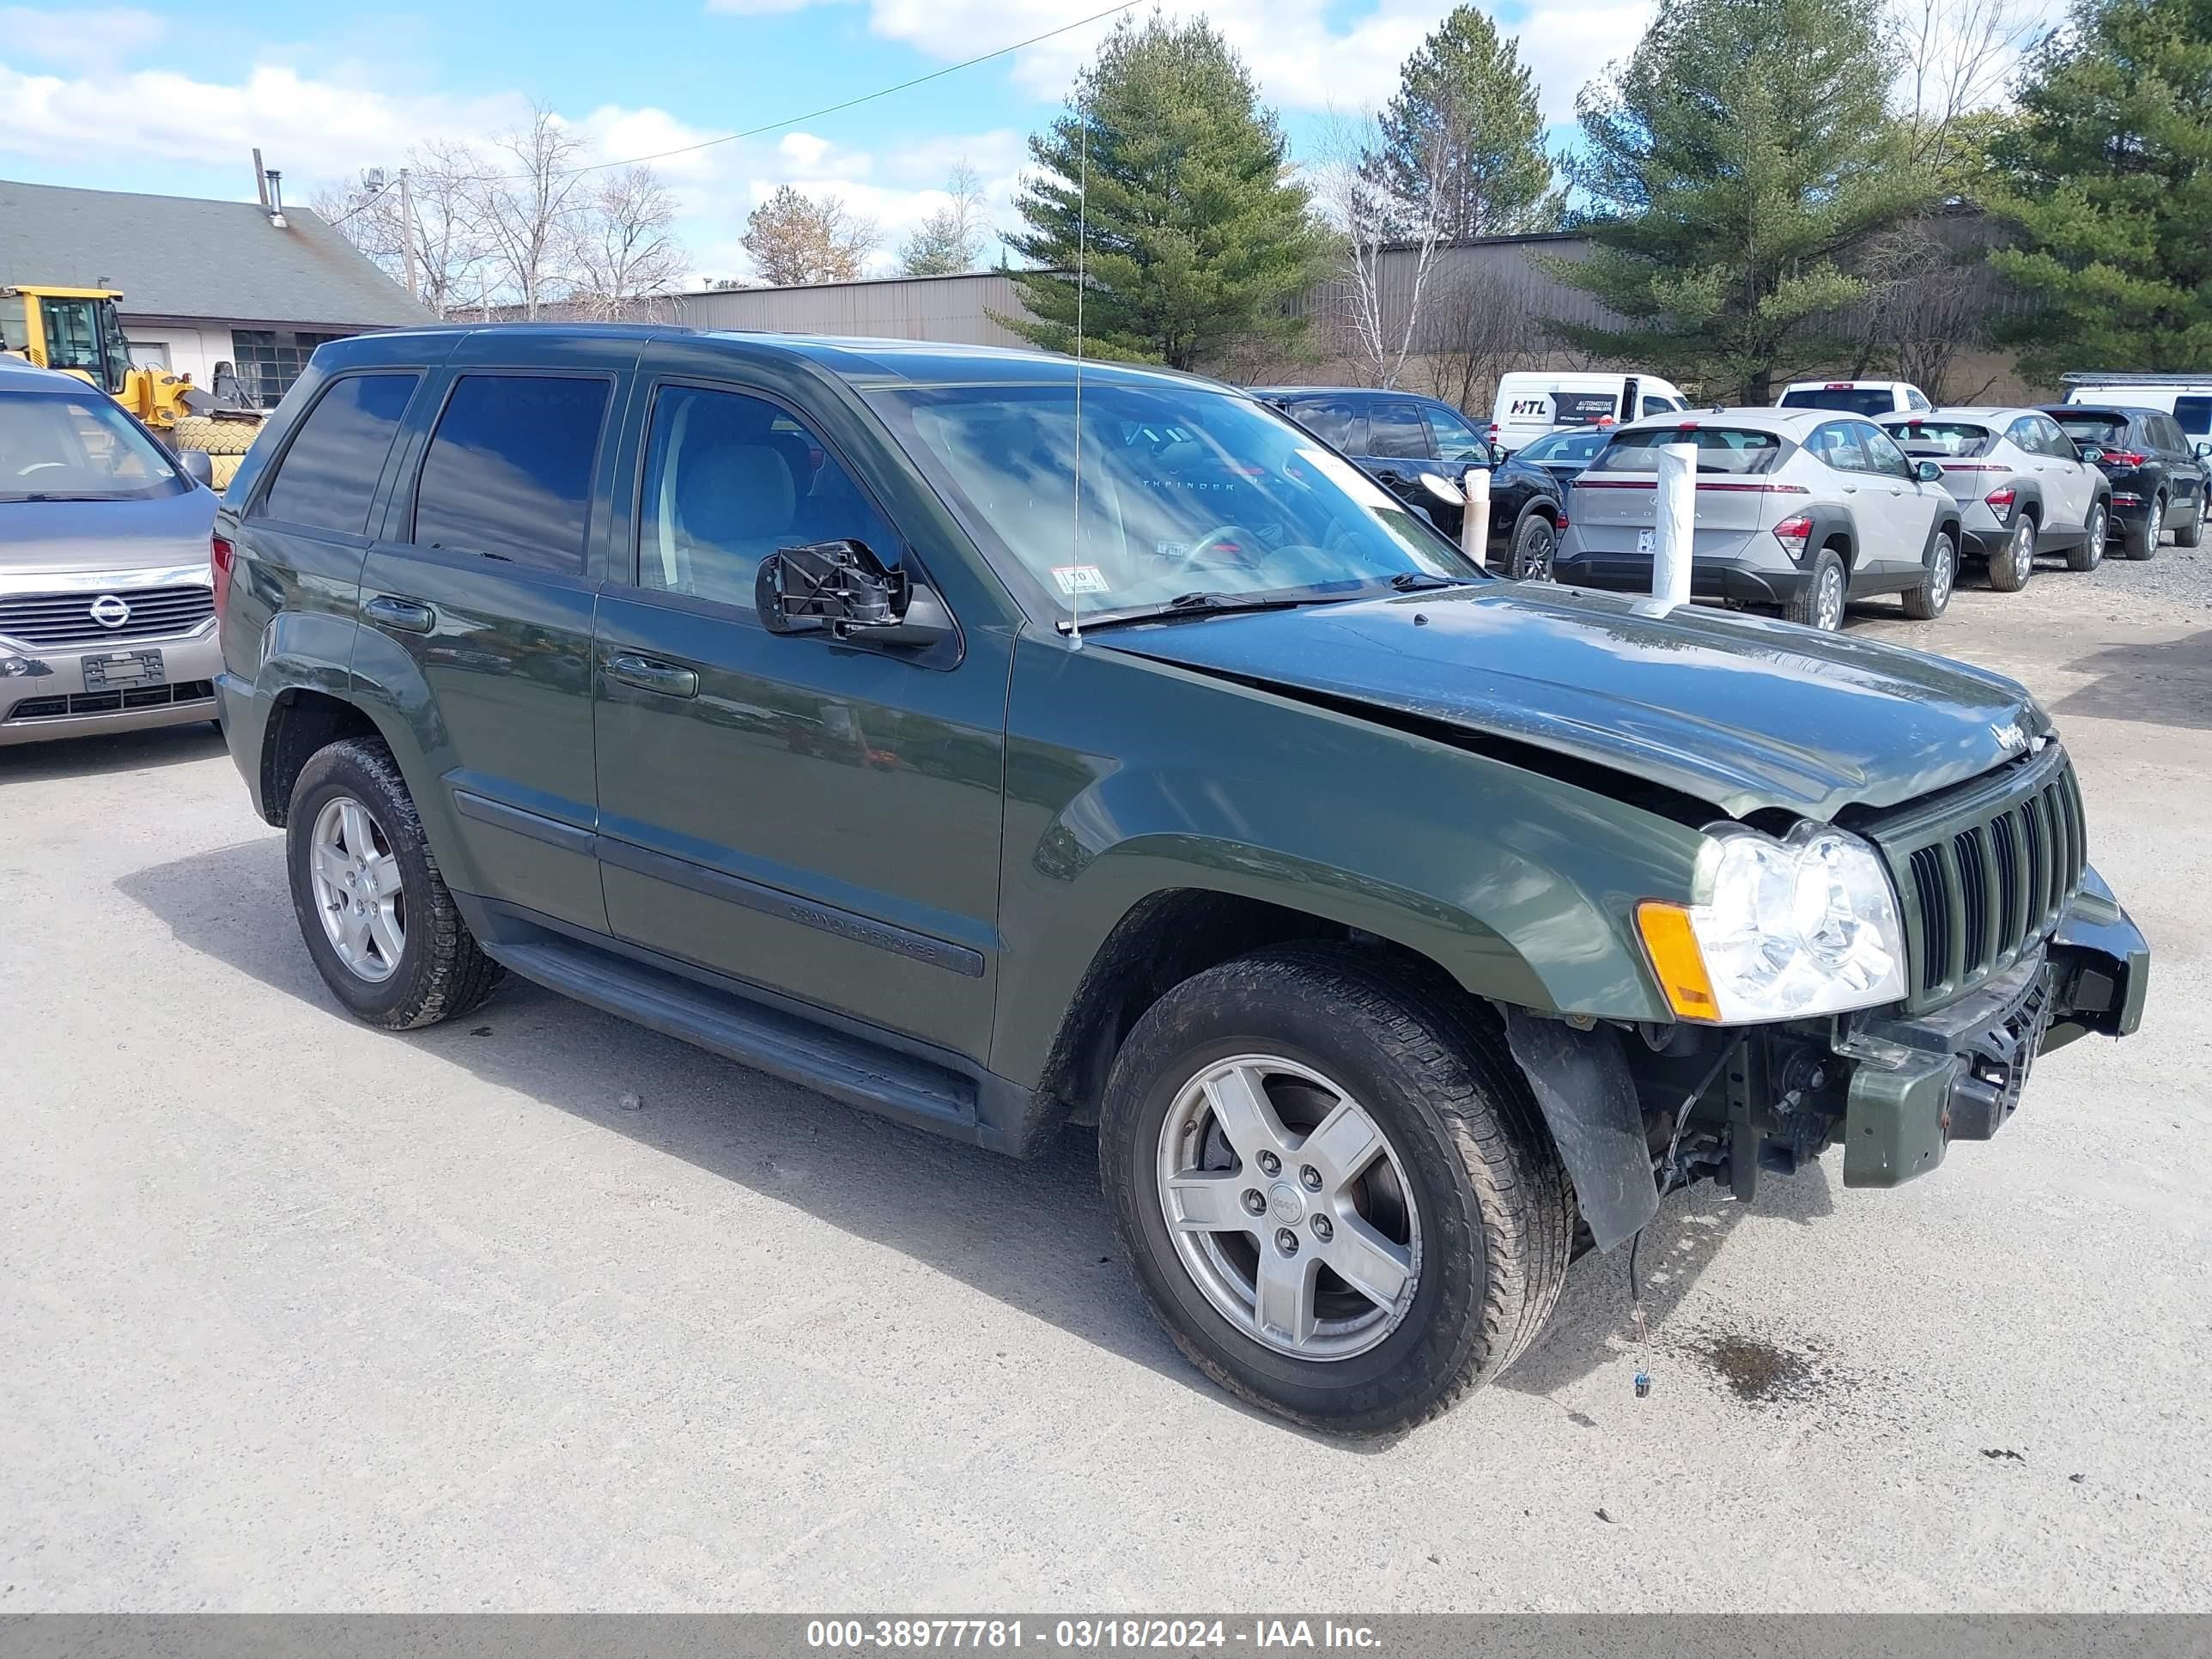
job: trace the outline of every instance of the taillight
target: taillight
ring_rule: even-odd
[[[211,537],[210,558],[214,611],[218,618],[222,617],[226,611],[235,556],[234,544],[220,536]]]
[[[2136,469],[2145,465],[2146,458],[2143,453],[2137,452],[2108,450],[2104,453],[2102,459],[2106,465],[2121,469]]]
[[[2016,491],[2012,486],[2006,486],[1985,495],[1984,501],[1995,514],[2001,517],[2010,512],[2016,500]]]
[[[1488,426],[1486,434],[1488,441],[1494,445],[1499,437],[1501,428],[1498,422],[1492,422]]]
[[[1771,532],[1793,561],[1802,561],[1813,528],[1813,521],[1809,514],[1799,514],[1782,520],[1774,526]]]

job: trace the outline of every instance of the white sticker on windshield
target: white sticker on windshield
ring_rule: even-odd
[[[1103,594],[1111,591],[1101,568],[1093,564],[1052,568],[1050,574],[1064,595]]]
[[[1188,544],[1182,542],[1167,539],[1158,539],[1156,543],[1156,556],[1164,560],[1182,560],[1188,552]]]

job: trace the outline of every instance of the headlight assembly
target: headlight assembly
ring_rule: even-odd
[[[1707,902],[1688,907],[1650,901],[1638,907],[1638,930],[1671,1006],[1679,1018],[1711,1023],[1751,1023],[1842,1012],[1893,1001],[1905,995],[1905,941],[1894,887],[1878,853],[1857,836],[1824,825],[1800,824],[1781,841],[1742,825],[1715,826]]]

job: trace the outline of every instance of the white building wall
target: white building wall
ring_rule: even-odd
[[[189,376],[196,386],[210,386],[216,361],[235,361],[229,331],[224,329],[131,323],[126,319],[124,332],[132,349],[132,362],[143,362],[139,347],[156,344],[167,349],[167,366],[171,372]]]

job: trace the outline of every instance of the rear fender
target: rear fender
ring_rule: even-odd
[[[392,753],[448,885],[457,890],[479,893],[493,890],[469,855],[467,839],[459,831],[450,793],[441,779],[452,763],[449,738],[434,696],[410,652],[373,627],[358,628],[347,697],[371,718]]]

